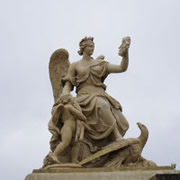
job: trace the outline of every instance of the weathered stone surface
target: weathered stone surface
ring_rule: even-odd
[[[149,132],[147,127],[141,123],[137,123],[140,130],[140,136],[136,138],[131,138],[132,142],[128,139],[122,139],[129,127],[128,121],[127,121],[122,112],[122,107],[120,103],[106,93],[106,86],[104,83],[106,77],[113,73],[120,73],[124,72],[128,69],[129,59],[129,49],[131,42],[131,38],[127,37],[123,38],[119,50],[118,55],[122,57],[120,64],[115,65],[106,61],[104,55],[101,55],[94,59],[93,54],[95,46],[93,37],[85,37],[80,41],[78,54],[81,56],[80,60],[71,64],[69,60],[69,54],[67,50],[63,49],[56,50],[51,56],[49,64],[49,71],[54,97],[54,104],[51,112],[52,116],[48,124],[48,128],[52,135],[50,142],[50,148],[51,150],[44,159],[43,166],[45,169],[58,164],[64,166],[68,164],[77,164],[84,167],[108,167],[119,168],[132,166],[139,167],[153,167],[157,166],[156,163],[146,159],[141,156],[144,147],[148,139]],[[76,87],[76,97],[72,97],[71,92]]]
[[[34,172],[26,176],[25,180],[150,180],[151,178],[155,178],[155,174],[161,175],[165,174],[167,178],[168,177],[177,177],[180,175],[180,171],[173,170],[167,167],[158,167],[160,168],[148,169],[128,168],[124,169],[102,168],[77,168],[71,169],[67,168],[55,169],[48,172],[49,171],[39,170],[34,170]],[[153,179],[151,180],[155,180],[157,179]]]

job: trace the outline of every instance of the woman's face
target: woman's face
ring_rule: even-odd
[[[90,56],[93,54],[94,50],[94,42],[93,41],[89,41],[89,42],[85,48],[83,52],[84,53],[85,53]]]

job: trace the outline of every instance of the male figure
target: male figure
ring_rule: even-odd
[[[85,119],[87,118],[83,115],[79,106],[72,96],[71,95],[67,95],[60,97],[55,104],[56,108],[56,110],[61,111],[61,118],[63,121],[63,125],[60,131],[61,137],[61,141],[56,147],[53,153],[51,153],[52,160],[58,163],[60,163],[58,157],[60,154],[62,152],[68,147],[73,137],[74,134],[75,136],[75,133],[80,135],[82,133],[80,132],[76,132],[76,128],[78,130],[80,130],[77,126],[79,123],[76,122],[80,120],[83,121],[87,120]],[[78,137],[75,138],[76,142]],[[82,138],[81,136],[80,138]]]

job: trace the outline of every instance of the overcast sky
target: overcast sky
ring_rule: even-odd
[[[129,69],[125,73],[110,75],[105,82],[108,87],[107,92],[119,101],[123,107],[123,112],[131,125],[125,137],[137,137],[140,132],[135,122],[141,122],[148,126],[150,134],[147,144],[144,149],[143,156],[148,159],[155,161],[160,166],[171,165],[172,161],[177,164],[177,169],[180,169],[180,70],[180,19],[180,1],[178,0],[103,0],[30,0],[0,0],[0,46],[1,50],[0,57],[0,112],[0,124],[1,130],[0,141],[1,145],[0,152],[0,175],[2,180],[17,180],[24,179],[27,174],[31,173],[33,169],[41,168],[43,159],[49,151],[49,140],[51,135],[48,131],[47,125],[50,118],[50,113],[53,102],[53,98],[51,86],[48,73],[48,68],[49,58],[54,51],[59,48],[66,48],[70,54],[70,61],[73,62],[81,59],[77,53],[79,41],[85,36],[93,36],[95,39],[95,48],[94,57],[103,54],[106,60],[114,64],[119,64],[121,59],[118,55],[118,48],[123,37],[127,36],[131,36],[132,42],[130,49],[130,60]]]

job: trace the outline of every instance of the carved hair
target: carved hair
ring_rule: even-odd
[[[91,42],[93,42],[93,39],[95,38],[91,37],[86,37],[82,39],[79,44],[80,50],[78,52],[79,55],[83,55],[83,52],[86,46]]]

